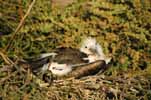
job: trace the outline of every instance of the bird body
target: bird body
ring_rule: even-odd
[[[49,70],[54,74],[58,76],[62,76],[66,75],[71,72],[75,70],[73,69],[77,69],[75,68],[82,65],[92,64],[92,63],[100,60],[105,62],[105,64],[108,64],[110,62],[110,58],[107,58],[103,52],[101,45],[99,45],[94,38],[88,37],[82,43],[81,47],[79,49],[67,48],[59,48],[54,51],[55,52],[42,54],[41,53],[40,58],[39,58],[35,60],[27,61],[31,66],[33,68],[30,68],[36,72],[37,72],[37,69],[41,69],[43,71]],[[102,64],[103,66],[104,64],[104,63]],[[79,68],[78,68],[79,70],[81,69]],[[87,69],[91,70],[88,68],[87,68]]]
[[[81,52],[77,49],[69,48],[59,48],[54,52],[58,55],[55,55],[55,56],[52,60],[50,64],[46,63],[45,65],[44,63],[43,69],[44,71],[48,69],[49,70],[54,74],[60,76],[66,75],[67,73],[71,72],[73,68],[72,67],[73,65],[84,64],[88,63],[88,60],[83,59],[88,56],[86,54]]]

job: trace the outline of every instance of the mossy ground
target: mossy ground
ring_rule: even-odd
[[[28,99],[39,100],[43,99],[56,100],[66,100],[70,99],[77,100],[105,100],[109,99],[118,100],[151,100],[151,16],[151,2],[148,0],[125,0],[78,0],[64,7],[61,5],[56,6],[52,5],[50,1],[37,0],[19,32],[13,36],[15,29],[26,12],[31,1],[30,0],[19,2],[20,0],[12,2],[11,0],[0,1],[4,5],[0,7],[0,55],[0,63],[1,67],[0,74],[0,99],[17,100],[21,99],[25,100]],[[106,55],[112,55],[113,59],[110,65],[110,68],[103,73],[78,79],[72,79],[56,80],[48,87],[40,87],[37,83],[37,78],[33,78],[29,69],[17,64],[18,59],[27,58],[38,55],[44,52],[50,52],[56,48],[61,47],[67,47],[78,48],[82,39],[87,36],[95,37],[102,46]],[[12,41],[9,40],[13,37]]]

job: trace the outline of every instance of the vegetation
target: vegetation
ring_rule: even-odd
[[[62,3],[55,5],[48,0],[43,1],[41,0],[37,0],[32,4],[32,0],[4,0],[6,1],[0,0],[1,5],[0,8],[0,99],[7,99],[17,100],[22,99],[24,100],[29,99],[63,100],[70,99],[79,100],[88,99],[105,100],[109,99],[118,100],[151,100],[151,16],[151,0],[79,0],[62,7]],[[61,47],[67,47],[78,48],[82,39],[87,36],[95,37],[104,49],[104,52],[108,55],[112,55],[113,59],[108,70],[98,75],[84,77],[80,79],[70,79],[54,80],[50,86],[46,87],[40,87],[37,82],[37,77],[33,76],[29,69],[17,64],[18,59],[27,58],[39,55],[41,53],[46,52],[50,52],[56,48]],[[26,14],[28,16],[22,21]],[[28,10],[30,5],[31,7],[31,11]]]

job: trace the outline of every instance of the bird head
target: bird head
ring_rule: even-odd
[[[80,48],[80,51],[88,55],[88,58],[85,58],[89,60],[89,62],[92,62],[98,60],[106,60],[104,61],[108,64],[111,60],[111,58],[106,57],[104,53],[103,52],[102,46],[98,43],[97,42],[94,38],[90,37],[89,37],[85,39],[84,39]]]
[[[96,47],[97,43],[95,39],[91,37],[87,37],[89,38],[84,39],[80,48],[80,51],[88,55],[89,55],[93,54],[97,52]]]

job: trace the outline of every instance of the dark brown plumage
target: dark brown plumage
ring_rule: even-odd
[[[88,63],[88,60],[84,60],[83,58],[87,58],[88,56],[84,53],[81,52],[77,49],[69,48],[61,48],[57,49],[55,53],[56,53],[58,54],[54,57],[53,62],[58,62],[59,64],[63,64],[63,63],[71,65],[76,64],[84,63]]]

